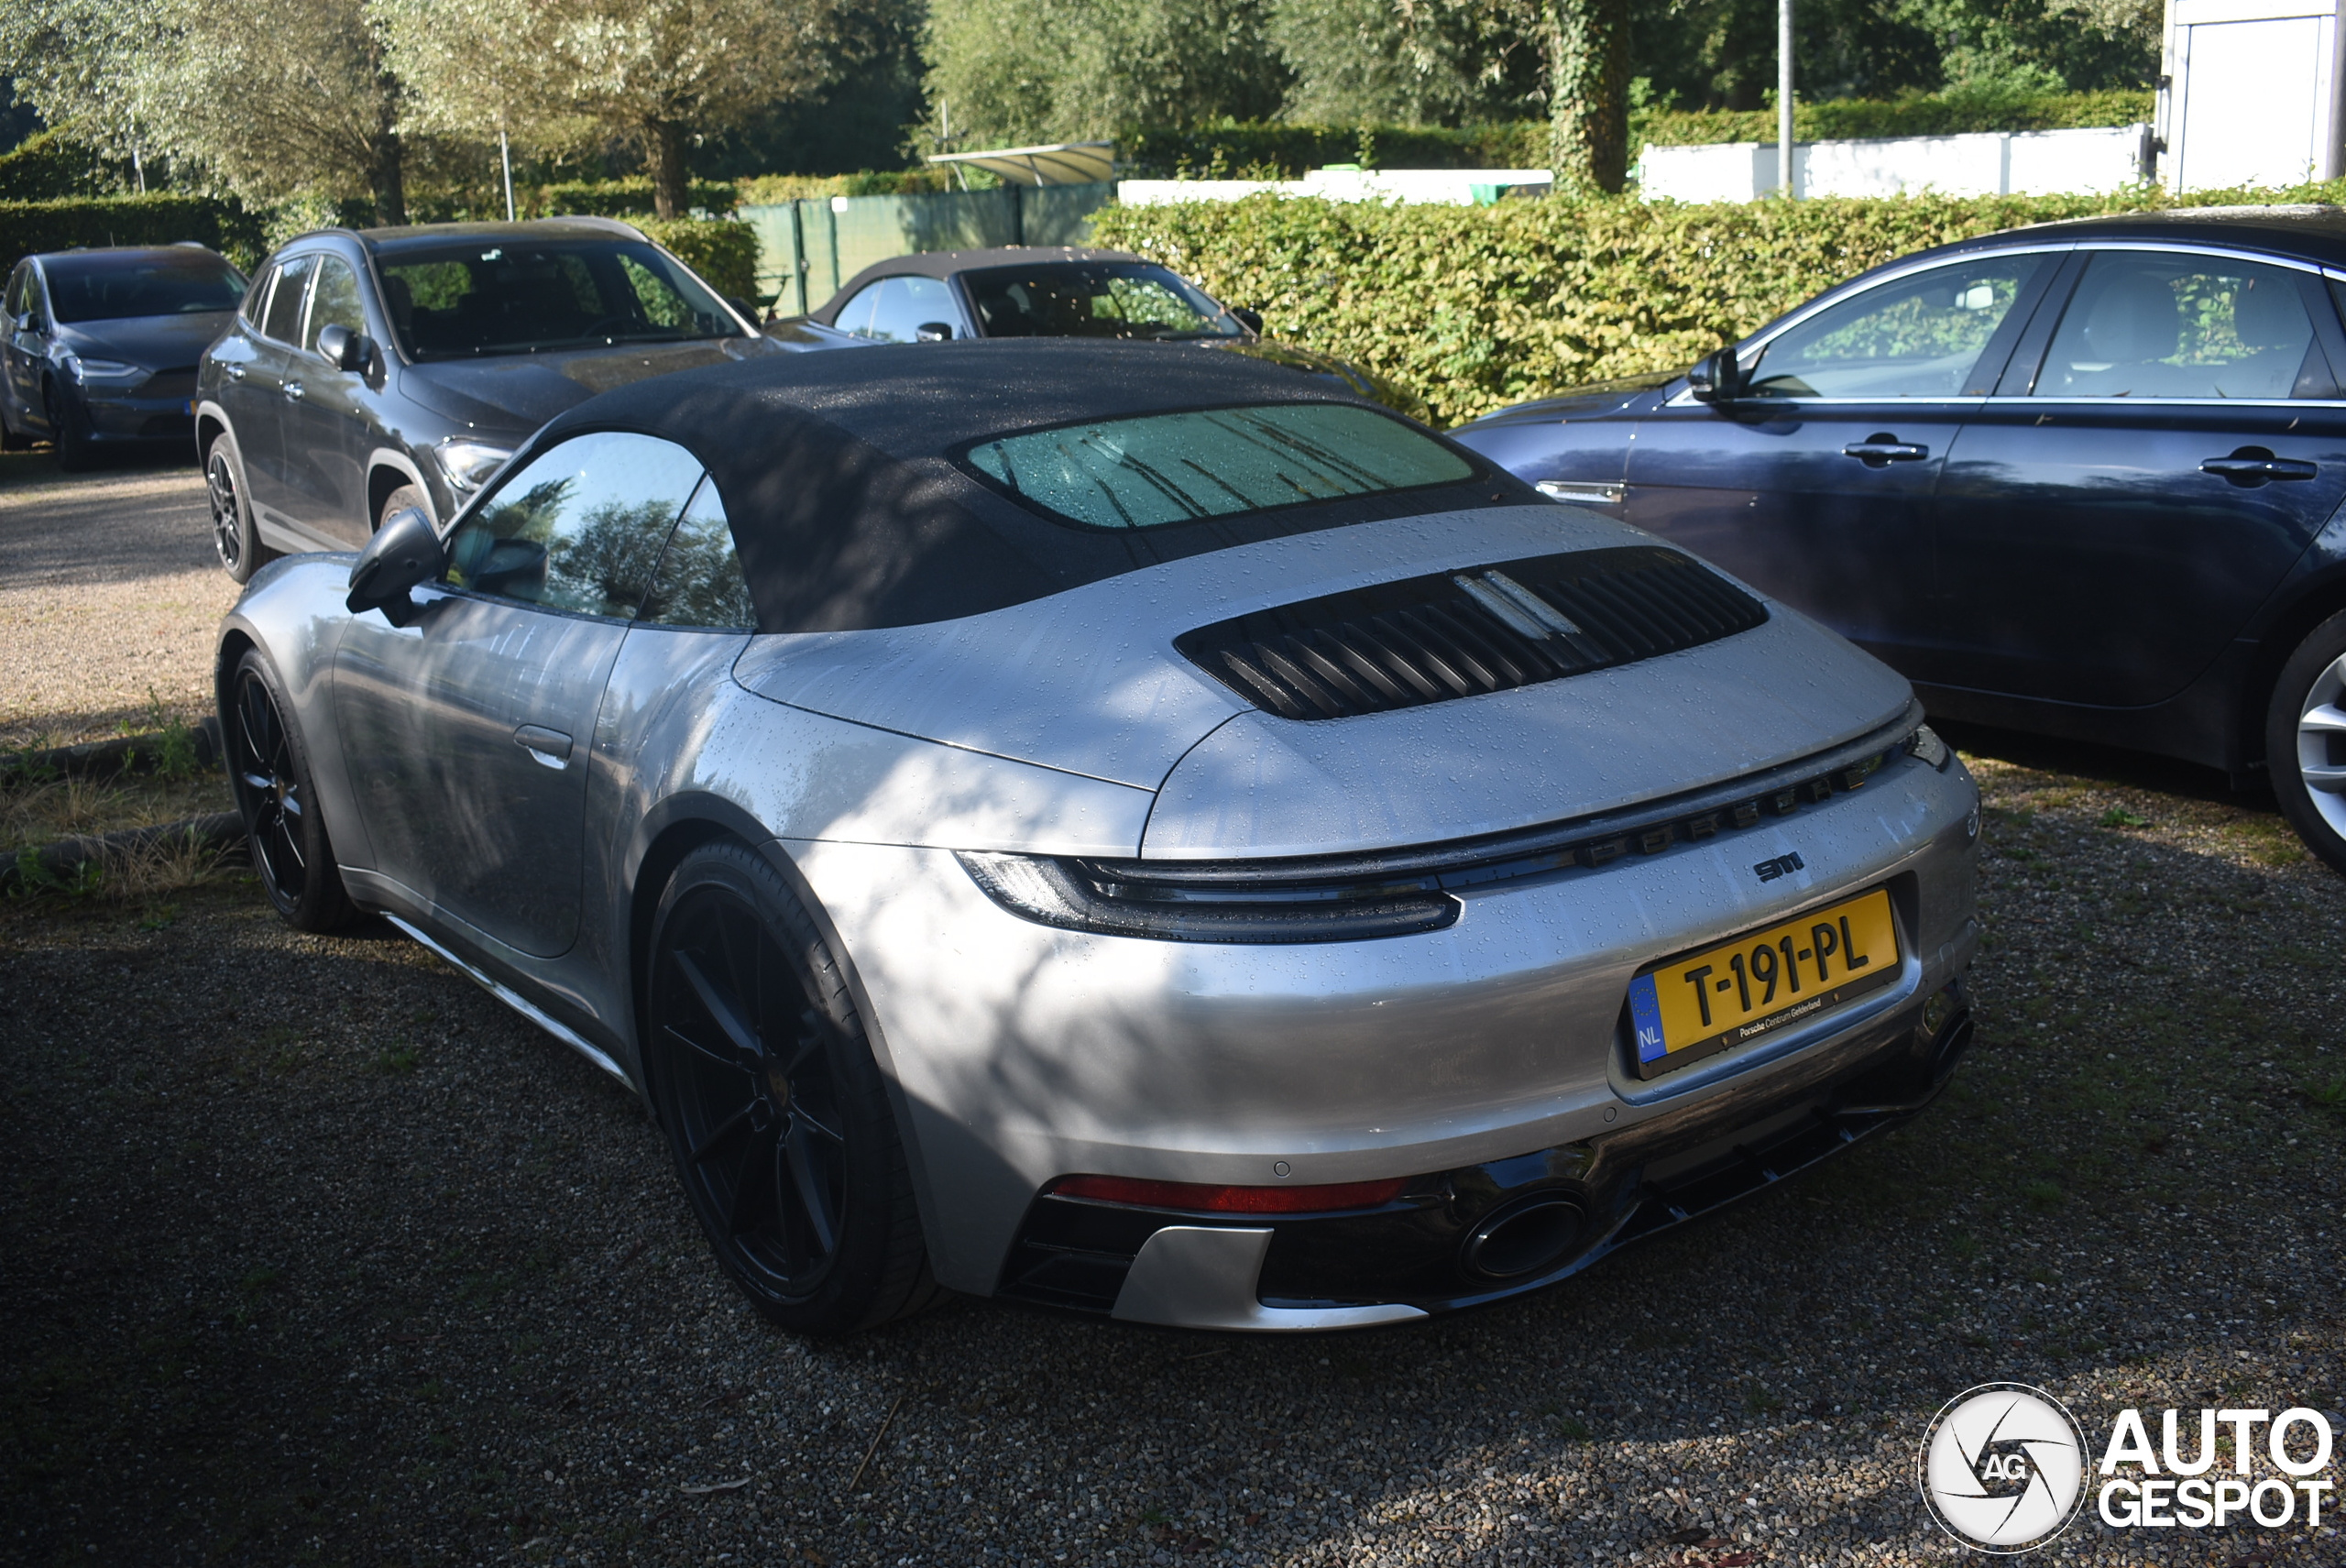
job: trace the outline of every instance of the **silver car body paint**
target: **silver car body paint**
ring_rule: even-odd
[[[1159,564],[1012,609],[929,626],[784,637],[623,628],[573,762],[586,776],[576,939],[549,957],[486,931],[378,846],[465,829],[444,795],[384,799],[364,782],[402,763],[337,724],[334,660],[376,656],[381,617],[354,641],[343,601],[350,557],[296,557],[264,569],[224,624],[224,659],[250,641],[276,662],[317,765],[319,801],[355,897],[411,923],[641,1081],[632,973],[654,884],[641,874],[667,834],[727,832],[761,846],[802,892],[840,958],[902,1117],[936,1276],[953,1288],[989,1294],[1037,1190],[1068,1172],[1213,1183],[1341,1182],[1443,1170],[1613,1134],[1770,1082],[1811,1079],[1911,1031],[1923,1001],[1962,972],[1976,944],[1968,775],[1898,754],[1862,788],[1750,828],[1603,866],[1473,886],[1451,927],[1377,940],[1272,946],[1158,942],[1058,929],[1016,917],[980,892],[954,850],[1168,859],[1304,853],[1424,843],[1669,797],[1912,724],[1906,685],[1874,661],[1779,605],[1761,628],[1682,653],[1510,691],[1362,718],[1295,724],[1257,713],[1173,651],[1173,635],[1243,611],[1413,574],[1650,537],[1573,508],[1516,507],[1331,530]],[[1629,1076],[1616,1034],[1628,982],[1640,965],[1880,885],[1892,885],[1907,958],[1895,983],[1650,1082]],[[483,724],[510,730],[527,713],[475,695]],[[1754,863],[1796,852],[1802,869],[1762,883]],[[396,743],[433,746],[429,724]]]

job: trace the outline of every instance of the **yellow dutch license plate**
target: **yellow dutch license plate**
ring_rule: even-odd
[[[1898,934],[1887,890],[1878,889],[1642,971],[1631,981],[1629,1000],[1637,1073],[1647,1080],[1796,1022],[1896,979],[1902,960]]]

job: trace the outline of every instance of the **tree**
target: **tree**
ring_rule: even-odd
[[[1279,114],[1290,121],[1332,125],[1446,125],[1518,118],[1544,97],[1537,0],[1271,0],[1266,34],[1296,78]]]
[[[780,104],[811,94],[833,77],[856,46],[839,0],[375,0],[374,12],[389,42],[392,67],[412,93],[410,123],[421,128],[494,140],[500,129],[540,152],[558,153],[624,139],[641,150],[652,177],[655,209],[663,218],[683,215],[688,200],[686,152],[695,137],[739,128]]]
[[[1280,109],[1290,74],[1266,38],[1264,0],[933,0],[925,40],[930,103],[949,118],[957,146],[970,148],[1105,137],[1139,126],[1192,126],[1222,119],[1266,119]]]
[[[1630,33],[1628,0],[1549,0],[1549,92],[1551,161],[1558,189],[1617,192],[1625,186],[1628,164]]]
[[[170,159],[203,182],[262,202],[299,194],[372,196],[380,222],[404,222],[405,157],[395,125],[400,91],[359,0],[0,0],[0,67],[60,132],[113,157]]]

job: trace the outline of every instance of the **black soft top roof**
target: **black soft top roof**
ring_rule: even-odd
[[[532,442],[533,450],[586,430],[632,430],[678,443],[707,466],[726,509],[765,632],[841,630],[930,622],[998,609],[1148,565],[1245,543],[1369,521],[1496,503],[1540,504],[1537,492],[1461,449],[1474,473],[1460,484],[1135,530],[1099,530],[1050,521],[981,483],[952,459],[958,450],[986,437],[1097,419],[1268,402],[1337,402],[1387,411],[1294,371],[1226,347],[1091,340],[1023,339],[875,347],[850,353],[769,356],[659,377],[601,394],[556,417]]]

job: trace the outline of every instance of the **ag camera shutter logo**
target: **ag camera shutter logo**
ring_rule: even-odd
[[[1924,1434],[1918,1462],[1918,1486],[1934,1520],[1961,1543],[1991,1554],[2018,1554],[2047,1545],[2073,1523],[2084,1506],[2085,1449],[2082,1430],[2060,1401],[2039,1388],[2017,1383],[1990,1383],[1967,1390],[1942,1408]]]

